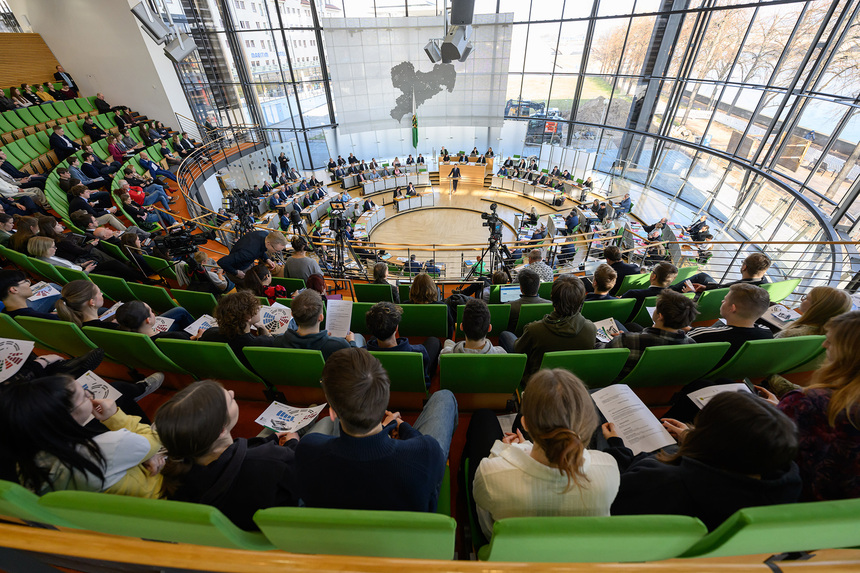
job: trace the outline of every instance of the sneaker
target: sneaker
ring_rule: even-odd
[[[136,384],[141,385],[145,385],[145,390],[140,395],[135,398],[135,401],[139,401],[146,396],[147,396],[159,388],[162,384],[164,380],[164,373],[156,372]]]
[[[78,378],[88,371],[92,371],[96,369],[104,359],[105,351],[100,348],[96,348],[79,357],[68,360],[56,362],[48,366],[45,370],[46,375],[67,374],[75,378]]]

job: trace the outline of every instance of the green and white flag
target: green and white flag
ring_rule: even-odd
[[[412,125],[412,139],[413,147],[417,149],[418,139],[418,126],[416,110],[415,105],[414,88],[413,87],[412,108],[413,106]]]

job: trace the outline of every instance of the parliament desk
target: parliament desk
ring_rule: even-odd
[[[427,168],[423,164],[419,166],[413,164],[408,166],[404,165],[400,167],[402,174],[401,176],[409,176],[419,174],[421,169],[425,170],[423,173],[427,179],[427,184],[429,184],[429,175],[427,175]],[[358,183],[356,174],[352,174],[341,179],[341,184],[344,189],[349,189],[363,184],[359,182]],[[367,178],[369,171],[365,171],[364,175],[366,179],[365,183],[371,180]],[[414,179],[408,179],[417,185]],[[393,170],[393,168],[388,168],[389,172]],[[389,178],[394,177],[401,177],[399,176],[389,176]],[[377,170],[378,173],[381,170]]]
[[[411,182],[413,186],[426,185],[430,185],[429,173],[425,172],[420,173],[410,173],[406,175],[392,176],[372,180],[368,180],[362,183],[363,191],[363,195],[371,195],[394,189],[399,186],[405,188]]]
[[[491,187],[499,189],[509,190],[527,197],[531,197],[552,205],[554,200],[559,196],[564,196],[563,192],[546,186],[536,185],[526,180],[503,177],[493,175]]]
[[[453,164],[458,162],[459,155],[455,154],[448,154],[452,161],[446,162],[443,161],[443,156],[437,156],[437,165],[441,165],[449,163]],[[486,164],[480,164],[485,166],[491,171],[493,170],[494,158],[486,158]],[[470,164],[476,164],[480,156],[467,156],[468,162]]]
[[[439,162],[439,169],[440,185],[447,187],[447,181],[450,181],[449,174],[454,167],[460,167],[461,181],[476,182],[483,185],[485,175],[487,171],[487,166],[482,164],[476,164],[472,163],[464,164],[460,164],[452,161],[447,163]]]
[[[386,213],[385,208],[378,205],[377,207],[363,213],[356,222],[354,233],[354,237],[357,239],[367,239],[369,235],[377,224],[384,220]]]
[[[438,191],[424,191],[415,196],[398,198],[394,199],[398,213],[413,209],[425,207],[434,207],[438,198]]]
[[[302,209],[301,214],[304,219],[308,222],[308,229],[312,226],[326,214],[332,200],[337,198],[339,194],[333,193],[327,193],[326,197],[314,203],[307,207]],[[288,213],[292,211],[292,206],[288,203],[287,208]],[[297,201],[301,202],[301,197],[297,197]]]

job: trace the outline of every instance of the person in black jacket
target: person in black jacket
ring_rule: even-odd
[[[607,264],[613,268],[617,274],[615,286],[608,293],[614,296],[618,291],[623,281],[624,277],[631,275],[641,274],[641,268],[637,265],[623,262],[621,252],[619,248],[615,246],[609,246],[604,249],[604,255]]]
[[[54,74],[54,79],[59,82],[64,82],[68,87],[72,91],[77,95],[79,91],[79,89],[76,83],[73,79],[71,75],[67,73],[61,65],[56,65],[56,71]]]
[[[298,434],[285,432],[275,433],[265,438],[233,439],[231,432],[238,420],[239,410],[232,391],[225,390],[219,383],[204,379],[187,386],[159,408],[155,418],[160,440],[167,450],[167,461],[162,471],[163,481],[162,495],[168,499],[212,505],[221,511],[239,527],[246,530],[257,530],[252,518],[257,510],[273,507],[297,505],[294,449],[298,443]]]
[[[89,136],[92,142],[96,142],[107,136],[103,129],[94,123],[93,116],[88,116],[85,120],[81,127],[85,135]]]
[[[658,296],[662,290],[669,287],[676,277],[678,273],[678,269],[673,264],[666,262],[661,262],[654,267],[649,278],[650,282],[650,287],[643,289],[637,289],[629,290],[622,295],[621,298],[633,298],[637,301],[628,320],[632,320],[638,313],[646,298]]]
[[[270,347],[274,345],[274,339],[270,334],[261,317],[261,305],[258,297],[248,290],[242,290],[225,295],[220,298],[214,314],[218,325],[205,331],[201,337],[200,341],[228,343],[236,356],[247,368],[254,369],[242,350],[246,347]],[[256,334],[250,333],[253,326],[256,330]]]
[[[283,269],[280,269],[281,274],[277,274],[275,265],[268,255],[283,251],[286,247],[286,239],[280,231],[254,231],[243,236],[234,244],[227,256],[221,258],[218,263],[228,274],[235,283],[244,278],[246,271],[254,265],[255,261],[259,259],[273,270],[273,276],[282,276]],[[232,278],[236,276],[238,280]]]
[[[634,515],[665,514],[686,515],[700,519],[712,531],[739,509],[748,507],[792,503],[800,498],[802,484],[798,468],[794,461],[799,446],[794,425],[788,417],[763,399],[749,392],[723,392],[712,398],[699,413],[694,426],[689,427],[673,419],[663,419],[663,425],[680,443],[679,447],[667,449],[656,455],[649,454],[634,456],[614,430],[614,424],[603,424],[603,433],[610,447],[607,451],[617,459],[621,473],[620,488],[611,509],[612,515]]]

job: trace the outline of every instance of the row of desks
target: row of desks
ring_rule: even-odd
[[[419,173],[412,173],[405,175],[384,177],[376,180],[367,180],[362,183],[363,191],[363,195],[370,195],[396,189],[398,187],[405,187],[411,182],[413,186],[426,185],[430,185],[429,173],[424,172]],[[344,189],[348,187],[344,178]]]
[[[381,176],[376,181],[381,179],[396,178],[413,175],[423,174],[429,180],[429,176],[427,173],[426,167],[423,165],[417,165],[401,166],[400,170],[402,174],[397,176],[391,175],[384,178]],[[358,180],[358,174],[351,174],[341,179],[342,185],[345,189],[355,187],[361,184]],[[369,181],[373,181],[367,178],[368,172],[364,172],[364,177]],[[388,168],[391,172],[394,168]],[[423,171],[419,171],[419,169],[423,169]]]

